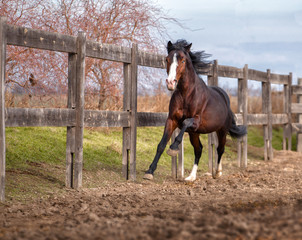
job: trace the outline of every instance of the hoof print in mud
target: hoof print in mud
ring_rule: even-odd
[[[167,150],[167,154],[171,156],[172,157],[176,157],[179,151],[178,149],[174,150],[170,148]]]
[[[153,180],[153,178],[154,178],[152,174],[150,174],[146,173],[143,178],[143,179],[148,180]]]

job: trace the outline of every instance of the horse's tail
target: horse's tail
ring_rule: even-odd
[[[230,108],[229,107],[229,111],[232,119],[231,126],[229,130],[229,133],[232,138],[239,138],[247,134],[247,131],[246,126],[242,125],[236,125],[235,116],[233,112],[232,112]]]

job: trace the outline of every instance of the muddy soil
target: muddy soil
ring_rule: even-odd
[[[12,202],[0,205],[0,239],[145,239],[273,239],[302,239],[302,155],[297,153],[281,151],[275,153],[275,159],[270,162],[252,162],[246,170],[235,168],[228,169],[220,179],[214,179],[199,172],[198,180],[191,184],[169,178],[163,182],[140,181],[136,182],[114,183],[106,187],[91,189],[84,189],[80,191],[68,190],[62,195],[38,200],[25,204]]]

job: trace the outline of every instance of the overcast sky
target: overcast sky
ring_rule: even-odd
[[[212,54],[212,59],[217,59],[219,64],[239,67],[243,67],[245,63],[251,68],[264,71],[269,68],[274,73],[287,74],[292,71],[294,75],[294,83],[296,83],[296,77],[302,77],[302,0],[191,0],[157,0],[158,4],[168,11],[170,16],[178,19],[189,29],[185,30],[174,25],[169,26],[169,33],[173,41],[181,38],[193,43],[192,50],[204,50],[208,53]]]

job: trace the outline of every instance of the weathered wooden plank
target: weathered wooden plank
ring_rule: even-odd
[[[138,121],[137,125],[139,126],[137,127],[149,126],[147,127],[154,126],[164,126],[168,116],[168,113],[163,113],[145,112],[138,112],[137,115]]]
[[[64,109],[36,108],[38,109],[32,108],[7,108],[6,110],[5,123],[7,127],[14,127],[37,126],[54,126],[58,127],[69,126],[75,126],[75,110],[69,109]]]
[[[177,174],[177,178],[179,179],[183,179],[184,177],[184,142],[183,140],[179,146],[180,150],[180,152],[178,153],[178,157]]]
[[[35,48],[47,50],[74,53],[76,52],[76,37],[68,35],[57,33],[48,32],[41,30],[34,29],[12,25],[7,25],[8,29],[7,34],[8,40],[7,44],[11,45]],[[120,46],[113,45],[109,44],[104,44],[88,40],[86,43],[86,56],[89,57],[102,59],[107,60],[127,63],[131,63],[131,48]],[[165,57],[162,55],[154,54],[146,53],[148,52],[139,51],[138,56],[138,65],[159,68],[166,68]]]
[[[250,125],[267,125],[268,123],[268,118],[267,114],[263,114],[248,114],[247,117],[247,124]],[[272,124],[275,125],[280,124],[284,124],[288,123],[288,118],[287,114],[272,114]],[[241,125],[242,125],[242,115],[240,114],[236,114],[237,119],[236,124]]]
[[[242,114],[243,125],[247,126],[247,120],[248,112],[247,108],[248,94],[248,85],[247,83],[249,78],[248,71],[248,65],[246,64],[242,70],[243,72],[242,78],[238,78],[238,112]],[[239,166],[244,168],[247,167],[247,135],[246,135],[239,139],[238,140],[237,148],[240,153],[239,155],[238,153],[238,157],[237,161]]]
[[[183,179],[184,175],[184,166],[183,143],[183,139],[179,145],[179,150],[180,150],[177,156],[172,156],[171,159],[171,163],[172,177],[175,179]],[[180,131],[180,129],[178,128],[176,128],[172,135],[171,139],[171,143],[173,143],[174,142],[176,137],[179,135]]]
[[[262,82],[267,82],[267,72],[264,72],[252,69],[249,69],[248,72],[249,80],[261,81]]]
[[[73,188],[73,174],[74,164],[75,142],[75,127],[73,126],[67,126],[66,143],[66,164],[65,179],[65,183],[66,187]],[[68,94],[67,107],[70,109],[74,109],[76,105],[76,67],[77,55],[73,53],[69,53],[68,56]]]
[[[288,113],[287,111],[288,119],[287,127],[288,129],[288,133],[289,135],[287,136],[288,140],[288,150],[292,150],[292,131],[291,127],[292,121],[292,114],[291,110],[292,100],[292,91],[291,93],[292,85],[293,75],[291,71],[288,76],[288,100]]]
[[[217,69],[218,73],[219,78],[220,77],[237,78],[243,78],[243,69],[234,67],[226,66],[222,65],[218,65]]]
[[[285,112],[288,116],[288,123],[283,126],[283,150],[291,150],[292,141],[291,130],[291,106],[291,87],[292,77],[292,73],[288,74],[290,75],[283,75],[287,77],[283,80],[287,79],[287,83],[283,83],[285,84],[283,89],[284,89],[283,99],[284,107],[284,114]],[[279,75],[281,81],[281,75]]]
[[[7,20],[6,17],[1,17],[0,20],[0,201],[4,201],[5,199],[5,172],[6,164],[5,143],[5,76],[6,56],[6,45],[7,41],[6,34],[6,24]]]
[[[175,179],[177,178],[177,156],[172,156],[171,159],[171,166],[172,178]],[[175,140],[175,139],[179,133],[179,129],[177,129],[172,133],[171,140],[171,145]]]
[[[86,47],[87,47],[86,54],[87,57],[97,58],[107,60],[121,62],[127,63],[131,63],[131,49],[127,47],[113,45],[109,44],[105,44],[87,40]]]
[[[298,124],[300,124],[296,127],[292,123],[292,129],[296,131],[297,131],[297,152],[302,152],[302,131],[301,127],[302,123],[302,114],[298,114]],[[297,92],[294,94],[297,94],[297,103],[298,103],[302,104],[302,78],[298,78],[298,83],[297,87],[300,89],[295,91],[293,89],[294,89],[292,85],[292,93],[293,92]],[[296,129],[297,128],[299,129]]]
[[[57,33],[49,32],[45,31],[12,25],[7,24],[7,44],[11,45],[27,47],[56,51],[74,53],[76,52],[76,37],[71,36]]]
[[[7,108],[5,112],[6,116],[5,119],[5,123],[7,127],[22,127],[35,126],[39,127],[46,126],[53,126],[58,127],[71,126],[71,127],[76,125],[75,117],[76,113],[76,110],[67,108],[66,109],[50,108]],[[130,113],[123,111],[107,111],[85,110],[84,113],[84,127],[129,127],[130,123],[129,122],[130,116],[129,118]]]
[[[236,124],[239,125],[243,125],[243,115],[240,113],[236,113],[235,116],[236,120]]]
[[[291,108],[291,112],[294,113],[298,113],[302,114],[302,103],[292,103]]]
[[[217,150],[218,144],[218,140],[216,132],[211,132],[213,133],[208,134],[208,149],[209,149],[208,153],[209,157],[208,166],[209,171],[212,175],[213,179],[216,175],[217,170],[222,171],[222,164],[219,164],[218,166],[218,154]]]
[[[268,142],[267,140],[266,145],[268,156],[268,160],[273,160],[273,156],[272,139],[272,98],[271,79],[271,70],[269,69],[267,69],[267,89],[265,98],[267,99],[267,107],[268,121],[267,127],[268,135]]]
[[[274,125],[287,124],[289,122],[288,115],[286,114],[272,114],[272,124]]]
[[[76,115],[75,138],[75,152],[74,175],[74,189],[78,189],[82,187],[82,180],[83,158],[83,141],[84,119],[84,106],[85,72],[85,67],[86,45],[86,34],[83,32],[79,32],[77,39],[77,51],[76,74]]]
[[[155,54],[149,53],[142,51],[138,51],[138,60],[137,64],[141,66],[144,66],[156,68],[160,68],[165,69],[166,67],[166,59],[164,55]]]
[[[109,44],[104,44],[87,40],[87,52],[86,56],[89,57],[102,59],[107,60],[120,62],[127,63],[131,63],[131,48],[120,46],[113,45]],[[137,58],[137,65],[143,66],[166,69],[166,64],[165,57],[164,55],[154,54],[142,51],[138,51]]]
[[[267,124],[268,120],[267,119],[267,114],[248,114],[247,117],[247,125],[263,125]]]
[[[268,94],[269,88],[268,90],[269,82],[263,82],[261,83],[262,87],[262,113],[264,114],[268,114],[269,110],[269,98],[270,96]],[[270,144],[269,137],[268,126],[267,122],[264,126],[263,124],[263,132],[264,150],[264,160],[267,161],[268,159],[268,151],[269,153],[268,145]]]
[[[129,177],[129,175],[128,177],[129,167],[129,162],[130,154],[129,156],[130,150],[130,126],[128,127],[123,127],[123,136],[122,157],[122,170],[123,176],[127,181]],[[125,62],[123,68],[124,72],[124,76],[123,81],[124,79],[123,90],[123,110],[128,112],[130,115],[131,103],[130,99],[131,95],[131,65],[126,63]]]
[[[89,110],[85,110],[85,114],[84,123],[85,127],[129,127],[130,125],[130,114],[129,112],[121,111],[103,111]]]
[[[273,74],[271,74],[271,83],[274,84],[279,84],[288,85],[289,83],[289,75]]]
[[[209,148],[208,155],[208,171],[211,172],[213,177],[214,177],[214,173],[213,169],[217,167],[217,160],[218,158],[217,149],[215,145],[217,140],[216,133],[212,133],[208,134],[208,150]],[[208,86],[218,86],[218,60],[214,61],[209,70],[208,75]]]
[[[132,181],[136,180],[136,150],[137,128],[137,75],[138,67],[137,63],[138,57],[137,58],[138,50],[138,46],[137,44],[133,44],[131,51],[131,96],[130,101],[131,105],[130,120],[131,129],[130,127],[130,155],[129,168],[130,172],[129,173],[129,177]]]
[[[297,94],[302,95],[302,86],[294,85],[293,85],[291,89],[292,89],[292,94]]]
[[[218,86],[218,60],[214,60],[213,64],[211,64],[211,67],[208,74],[208,85],[211,86]]]

